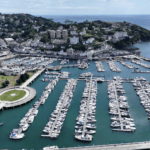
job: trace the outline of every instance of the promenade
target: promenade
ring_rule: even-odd
[[[116,144],[106,145],[90,146],[80,147],[64,148],[60,148],[60,150],[131,150],[135,149],[133,150],[138,149],[150,149],[150,142],[148,141],[146,142],[138,142],[132,143]],[[48,149],[43,149],[46,150],[50,150]]]
[[[13,107],[20,106],[32,100],[36,95],[36,90],[30,87],[25,87],[21,89],[24,90],[27,90],[28,91],[28,95],[25,97],[24,97],[20,100],[10,102],[8,101],[2,102],[4,101],[0,101],[0,110],[4,108],[9,108]],[[22,88],[18,87],[11,87],[13,88],[9,88],[1,89],[0,92],[1,93],[7,90],[18,89],[19,88],[20,89]]]
[[[38,71],[30,78],[22,85],[19,87],[21,88],[25,87],[29,85],[31,83],[41,74],[42,74],[42,72],[46,69],[42,69]]]

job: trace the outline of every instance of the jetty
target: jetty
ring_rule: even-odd
[[[35,80],[38,76],[42,74],[45,69],[42,69],[38,71],[30,78],[22,85],[20,87],[22,88],[27,86]]]
[[[129,118],[130,116],[128,109],[129,107],[127,101],[127,97],[123,96],[124,93],[125,95],[125,91],[124,91],[121,83],[122,79],[119,77],[114,77],[114,80],[108,82],[108,90],[109,96],[108,96],[110,101],[109,102],[109,110],[110,108],[109,114],[112,115],[111,118],[112,121],[111,126],[113,131],[131,132],[132,132],[136,130],[135,125],[132,118]]]
[[[123,125],[121,117],[121,112],[120,111],[118,99],[117,92],[115,84],[115,81],[113,79],[112,83],[113,81],[114,92],[115,90],[115,96],[117,104],[118,111],[120,124],[121,129],[114,129],[116,130],[123,131]],[[114,130],[113,128],[112,130]]]
[[[91,96],[90,97],[91,93],[91,89],[92,81],[92,76],[91,74],[90,81],[90,85],[88,93],[87,105],[85,115],[83,126],[82,136],[83,135],[84,136],[86,131],[87,119],[89,107],[89,104]]]

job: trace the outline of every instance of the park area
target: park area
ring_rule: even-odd
[[[22,98],[26,95],[26,91],[22,90],[11,90],[9,91],[8,91],[4,93],[0,96],[0,100],[3,101],[10,101],[10,102],[18,100]]]
[[[24,83],[27,79],[33,76],[34,72],[28,72],[28,76],[27,74],[25,75],[19,76],[21,75],[15,76],[10,76],[0,75],[0,88],[4,88],[8,86],[11,87],[18,85],[20,85]]]

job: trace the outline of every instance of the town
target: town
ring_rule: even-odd
[[[52,19],[46,19],[41,17],[37,17],[27,14],[0,14],[0,44],[1,56],[8,55],[8,51],[14,54],[21,54],[40,55],[44,54],[54,56],[59,56],[65,58],[69,58],[75,59],[79,58],[96,59],[106,57],[116,56],[120,56],[134,54],[140,55],[140,50],[135,48],[131,48],[127,47],[141,40],[144,41],[150,39],[150,31],[136,25],[130,23],[124,22],[114,22],[92,21],[86,21],[81,23],[71,22],[66,20],[64,24],[58,23],[53,22]]]

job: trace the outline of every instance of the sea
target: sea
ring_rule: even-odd
[[[129,106],[129,111],[135,123],[136,131],[132,133],[115,132],[111,130],[110,124],[111,124],[108,106],[107,82],[98,83],[97,108],[96,106],[96,126],[97,126],[95,135],[94,133],[92,142],[87,143],[74,140],[74,134],[76,122],[76,118],[79,112],[80,102],[82,99],[82,95],[85,85],[85,81],[78,81],[69,109],[60,134],[57,139],[52,139],[44,137],[41,137],[42,131],[49,119],[50,115],[53,111],[64,88],[67,82],[66,80],[60,80],[56,85],[54,89],[49,96],[44,105],[39,107],[39,113],[35,118],[33,122],[25,133],[25,138],[18,140],[13,140],[9,139],[10,132],[15,128],[19,127],[19,123],[20,121],[31,107],[38,99],[41,95],[48,83],[49,82],[42,82],[41,79],[44,78],[44,73],[36,79],[30,86],[36,89],[37,93],[36,97],[30,102],[22,106],[11,109],[7,109],[0,111],[0,122],[4,122],[4,125],[0,127],[0,149],[4,149],[19,150],[24,149],[31,150],[39,150],[46,146],[51,146],[56,145],[61,148],[70,147],[87,146],[98,145],[113,144],[135,142],[141,142],[150,140],[150,123],[147,119],[146,113],[144,109],[140,103],[140,100],[135,91],[132,83],[123,83],[123,87],[126,93],[127,99]],[[106,72],[102,73],[98,72],[94,61],[90,61],[89,69],[81,70],[76,67],[72,68],[64,68],[60,71],[67,71],[71,73],[70,78],[78,78],[79,74],[87,72],[91,72],[95,75],[105,75],[105,79],[111,79],[115,76],[120,76],[124,78],[130,78],[143,77],[150,81],[150,74],[130,73],[134,69],[129,69],[117,62],[114,63],[123,71],[120,73],[116,73],[111,71],[106,61],[102,63]],[[46,16],[55,20],[53,21],[61,22],[63,23],[66,19],[78,22],[89,20],[120,21],[118,22],[125,21],[131,22],[137,24],[145,28],[150,29],[150,16],[146,16],[140,15],[142,16]],[[149,48],[150,46],[150,42],[142,42],[134,45],[141,49],[141,55],[150,58]],[[60,65],[60,60],[51,64],[51,65]],[[147,70],[146,68],[136,65],[134,65],[139,67],[139,70]],[[16,59],[7,60],[6,64],[13,61]],[[76,63],[76,61],[70,61],[70,65]],[[150,62],[146,62],[142,62],[150,65]],[[126,62],[132,64],[130,61]]]

